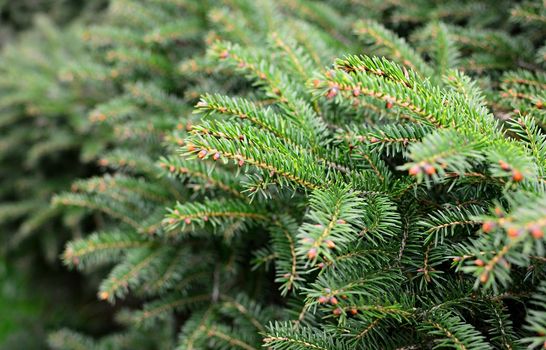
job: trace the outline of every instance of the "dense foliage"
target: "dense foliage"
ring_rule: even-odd
[[[49,335],[49,345],[55,349],[166,349],[397,349],[511,349],[543,347],[546,343],[545,274],[546,191],[545,38],[545,8],[540,2],[486,1],[421,1],[113,0],[100,23],[42,39],[48,25],[17,48],[4,49],[0,101],[2,128],[2,181],[3,215],[16,218],[9,240],[65,239],[48,225],[76,235],[66,246],[61,258],[68,267],[84,271],[92,282],[99,276],[97,298],[116,305],[120,330],[99,338],[64,329]],[[24,48],[38,51],[28,60],[17,60]]]

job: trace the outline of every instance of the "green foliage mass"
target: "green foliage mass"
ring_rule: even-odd
[[[58,156],[68,147],[79,157],[69,164],[85,168],[80,176],[70,165],[69,179],[82,176],[68,188],[67,179],[54,173],[46,182],[60,185],[45,192],[57,192],[37,228],[62,220],[76,236],[67,243],[62,258],[67,267],[100,277],[96,287],[98,299],[115,306],[120,329],[100,338],[65,329],[50,334],[49,345],[54,349],[257,349],[292,350],[315,349],[517,349],[543,347],[546,342],[545,278],[546,188],[546,142],[544,50],[544,5],[538,2],[470,1],[144,0],[112,0],[104,18],[49,54],[57,61],[37,83],[18,87],[21,61],[7,65],[5,102],[1,101],[6,149],[40,171],[39,155]],[[19,145],[18,133],[29,132],[28,121],[55,121],[60,114],[63,122],[38,130],[41,140],[31,139],[31,147]],[[10,210],[27,204],[12,178],[1,185]],[[50,99],[36,98],[29,86],[37,85],[37,95],[59,91]],[[39,58],[22,71],[29,73],[41,72]],[[11,177],[20,168],[5,151]],[[20,211],[21,220],[37,220],[32,209]],[[10,110],[24,106],[29,118]],[[88,160],[95,160],[97,168],[85,171]],[[28,236],[22,223],[18,235]],[[57,96],[63,113],[54,108]],[[1,57],[10,60],[8,48]],[[27,205],[38,205],[33,197]]]

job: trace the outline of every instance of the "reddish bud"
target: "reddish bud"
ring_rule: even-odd
[[[530,228],[531,235],[536,239],[541,239],[544,237],[544,233],[540,227],[541,226],[535,225]]]
[[[338,222],[336,223],[341,224],[346,224],[346,221],[342,219],[340,219],[336,221]]]
[[[307,256],[309,259],[313,259],[317,257],[317,250],[316,248],[312,248],[308,251]]]
[[[351,308],[349,311],[351,315],[356,315],[358,312],[359,311],[355,308]]]
[[[342,311],[341,308],[337,308],[333,310],[333,314],[337,316],[341,315]]]
[[[176,169],[177,168],[173,165],[171,165],[170,167],[169,165],[169,170],[170,172],[174,172]]]
[[[332,86],[328,91],[326,95],[326,97],[330,99],[334,97],[338,94],[339,90],[339,87],[335,86]]]
[[[321,304],[323,304],[327,302],[328,300],[328,298],[324,296],[321,296],[318,298],[318,302]]]
[[[453,260],[454,262],[458,262],[462,260],[462,258],[460,257],[454,257]]]
[[[480,259],[476,259],[474,262],[475,265],[479,266],[483,266],[485,265],[484,261]]]
[[[424,167],[425,173],[429,175],[434,175],[436,173],[436,169],[434,168],[435,167],[429,164],[426,164]]]
[[[314,79],[313,81],[313,85],[316,89],[320,84],[320,80],[316,79]]]
[[[331,297],[330,299],[330,303],[333,305],[337,305],[338,304],[338,300],[334,297]]]
[[[514,169],[512,175],[512,179],[513,181],[518,182],[522,181],[524,177],[522,173],[516,169]]]
[[[420,166],[416,165],[412,166],[409,170],[409,174],[413,176],[414,176],[418,175],[421,171],[421,170]]]
[[[185,218],[184,220],[185,224],[189,225],[191,223],[191,219],[189,218]]]
[[[504,215],[504,213],[500,207],[495,207],[494,212],[495,212],[495,216],[496,215],[499,217],[503,217]]]
[[[225,59],[229,57],[229,52],[226,50],[222,51],[219,55],[220,60],[221,59]]]
[[[513,227],[510,227],[507,231],[508,236],[512,238],[518,237],[520,233],[519,230]]]
[[[333,249],[337,246],[336,245],[333,241],[329,240],[325,240],[327,241],[325,242],[328,248]]]
[[[502,160],[499,160],[499,164],[502,170],[507,171],[509,171],[511,168],[509,164]]]
[[[358,97],[360,94],[360,89],[357,87],[353,89],[353,96]]]
[[[221,154],[218,152],[216,152],[213,156],[213,160],[217,160],[220,158]]]
[[[203,215],[203,221],[207,222],[209,219],[209,217],[205,215],[204,217]]]
[[[484,233],[488,233],[492,231],[495,227],[495,223],[491,221],[485,221],[482,226],[482,230]]]
[[[543,108],[544,104],[542,101],[537,101],[535,104],[536,108],[541,109]],[[546,349],[546,346],[545,347]]]
[[[379,141],[380,140],[375,137],[372,137],[369,139],[370,143],[375,143]]]
[[[188,144],[187,146],[187,150],[190,152],[194,151],[195,150],[195,146],[192,144]]]
[[[238,166],[241,167],[244,165],[244,160],[242,159],[241,158],[238,162]]]
[[[202,159],[209,153],[205,150],[201,150],[198,154],[198,158]]]
[[[385,105],[386,110],[387,109],[391,109],[393,106],[393,102],[389,100],[388,100]]]
[[[105,291],[103,291],[99,293],[99,299],[104,300],[108,299],[109,297],[109,293]]]

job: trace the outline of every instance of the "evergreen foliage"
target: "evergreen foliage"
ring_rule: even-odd
[[[96,339],[65,329],[52,334],[48,342],[53,349],[147,349],[151,348],[300,350],[307,349],[517,349],[546,347],[545,318],[546,149],[543,39],[544,5],[527,2],[513,6],[510,1],[401,1],[137,0],[112,0],[104,20],[84,31],[84,58],[62,62],[72,86],[88,87],[82,107],[75,88],[67,90],[66,104],[77,110],[74,120],[89,127],[97,145],[91,155],[105,174],[75,181],[70,190],[55,196],[50,211],[94,219],[93,225],[75,227],[88,233],[67,243],[61,259],[70,269],[105,272],[97,288],[97,298],[116,305],[122,332]],[[79,148],[87,145],[80,133],[67,131]],[[55,133],[49,143],[63,141]]]

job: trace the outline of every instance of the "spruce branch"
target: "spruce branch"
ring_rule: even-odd
[[[408,45],[404,39],[399,37],[379,23],[372,20],[360,21],[354,23],[354,32],[363,41],[367,41],[373,45],[369,51],[374,52],[378,49],[383,49],[385,55],[415,71],[424,77],[428,77],[432,76],[432,70],[428,65],[412,47]]]

